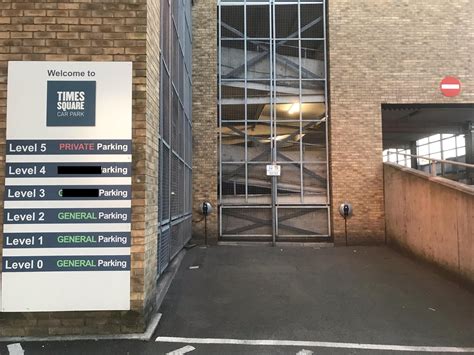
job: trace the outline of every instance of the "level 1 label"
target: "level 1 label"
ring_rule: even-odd
[[[130,232],[72,232],[48,233],[4,233],[3,244],[4,249],[33,248],[87,248],[100,247],[104,248],[115,247],[130,247]]]
[[[130,208],[93,208],[71,209],[64,209],[52,208],[50,209],[4,209],[4,224],[36,224],[59,223],[130,223]]]
[[[2,262],[3,272],[37,272],[60,271],[125,271],[130,270],[130,255],[107,255],[105,256],[20,256],[10,257],[4,256]]]

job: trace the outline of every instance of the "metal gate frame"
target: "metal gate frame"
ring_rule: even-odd
[[[301,239],[321,239],[328,242],[331,237],[330,212],[330,194],[328,148],[328,99],[327,76],[327,46],[326,23],[326,0],[312,1],[281,1],[270,0],[261,2],[233,1],[218,1],[218,15],[219,19],[218,32],[218,90],[219,100],[218,104],[219,126],[219,239],[238,239],[271,238],[280,240],[287,237],[292,240]],[[224,27],[228,30],[241,36],[244,42],[244,65],[236,68],[231,71],[244,70],[245,93],[247,92],[248,82],[247,73],[248,65],[255,65],[255,57],[250,62],[247,57],[246,43],[253,41],[247,37],[247,6],[269,5],[269,20],[270,46],[267,54],[270,58],[270,104],[271,110],[270,129],[272,138],[270,142],[271,162],[276,164],[278,153],[275,136],[277,127],[276,112],[276,81],[286,80],[275,76],[277,61],[283,58],[277,58],[276,48],[283,43],[288,42],[283,38],[277,39],[275,35],[270,35],[276,33],[275,20],[275,7],[282,5],[298,5],[298,30],[299,66],[299,102],[302,103],[302,73],[305,69],[301,66],[301,41],[307,39],[302,39],[301,32],[323,20],[323,37],[316,40],[323,40],[324,56],[324,77],[320,80],[324,82],[324,95],[325,115],[321,122],[325,122],[326,192],[326,205],[309,205],[303,204],[303,166],[301,166],[300,182],[301,186],[301,205],[277,205],[277,178],[272,176],[272,205],[253,205],[247,204],[231,205],[224,205],[222,199],[222,174],[223,170],[222,155],[222,60],[222,37],[221,28]],[[224,210],[234,208],[246,209],[251,208],[272,208],[272,221],[260,221],[265,224],[272,223],[272,235],[255,235],[244,236],[237,234],[223,234],[223,223],[222,218]],[[283,235],[279,236],[278,210],[283,208],[288,209],[322,209],[327,211],[327,233],[317,234]],[[244,12],[244,34],[222,22],[222,6],[243,6]],[[301,4],[322,4],[322,18],[316,18],[302,28],[301,23]],[[240,164],[245,166],[245,201],[248,203],[248,161],[247,142],[249,138],[245,133],[245,161]],[[300,140],[300,160],[294,163],[302,165],[306,163],[303,159],[302,140]],[[245,132],[247,132],[247,101],[245,107]],[[300,111],[300,128],[298,133],[302,133],[303,125],[302,117]],[[293,34],[289,36],[297,37]]]

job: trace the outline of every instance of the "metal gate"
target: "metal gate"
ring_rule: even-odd
[[[219,16],[219,54],[219,171],[220,235],[222,239],[236,239],[266,240],[272,238],[277,240],[316,239],[329,240],[329,196],[327,148],[327,111],[325,1],[234,1],[220,0],[218,8]],[[281,165],[281,176],[272,178],[265,175],[267,164]]]

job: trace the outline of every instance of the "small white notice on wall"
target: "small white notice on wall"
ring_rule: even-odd
[[[3,238],[1,311],[10,312],[112,310],[128,310],[130,306],[131,183],[132,93],[132,63],[126,62],[10,62],[8,68],[6,152]]]
[[[270,165],[266,165],[266,175],[269,176],[280,176],[281,174],[281,166],[276,164],[268,164]]]

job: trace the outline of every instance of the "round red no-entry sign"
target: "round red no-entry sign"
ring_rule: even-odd
[[[443,78],[440,84],[440,89],[443,95],[449,97],[453,97],[459,95],[459,94],[461,90],[461,84],[460,80],[456,78],[451,76],[448,76]]]

